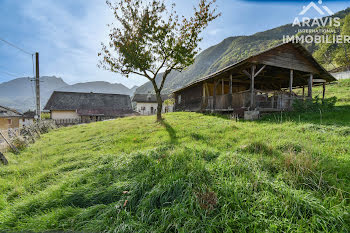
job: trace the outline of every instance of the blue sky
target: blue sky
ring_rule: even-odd
[[[104,0],[0,0],[0,37],[30,52],[38,51],[40,55],[40,75],[54,75],[62,78],[69,84],[90,81],[106,81],[114,83],[121,83],[129,87],[142,84],[147,81],[141,77],[132,77],[128,78],[97,68],[98,56],[101,42],[106,42],[108,33],[107,24],[113,22],[113,17]],[[223,15],[210,25],[203,34],[204,38],[200,47],[204,49],[216,44],[229,36],[248,35],[292,22],[306,4],[311,2],[302,0],[296,1],[267,1],[217,0],[218,9]],[[0,83],[10,80],[16,77],[33,76],[31,56],[15,49],[0,41]],[[190,15],[197,0],[176,0],[178,14]],[[350,6],[350,1],[330,1],[324,0],[322,5],[327,5],[334,13]],[[311,13],[310,17],[316,16]]]

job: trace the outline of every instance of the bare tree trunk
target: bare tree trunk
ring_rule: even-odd
[[[161,122],[162,120],[162,108],[163,102],[161,98],[161,94],[160,91],[158,91],[156,92],[157,104],[157,122]]]

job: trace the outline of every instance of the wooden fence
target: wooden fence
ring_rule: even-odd
[[[0,130],[0,152],[6,152],[9,147],[9,143],[15,138],[20,135],[20,129],[18,128],[9,128],[11,129],[4,130]]]
[[[10,147],[15,153],[19,152],[15,145],[20,146],[26,145],[29,143],[33,143],[38,137],[39,139],[41,134],[49,132],[50,129],[53,129],[57,127],[57,126],[54,121],[50,120],[43,120],[41,121],[31,125],[25,126],[20,128],[0,129],[0,152],[6,152]]]

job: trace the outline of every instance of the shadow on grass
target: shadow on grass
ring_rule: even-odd
[[[176,132],[172,126],[164,120],[163,119],[160,123],[164,126],[169,135],[170,139],[170,143],[173,144],[178,144],[178,140],[177,137]]]

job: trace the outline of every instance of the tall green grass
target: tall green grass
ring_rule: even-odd
[[[194,113],[176,113],[166,114],[164,124],[155,123],[154,116],[128,118],[58,129],[46,134],[32,146],[23,150],[20,155],[7,154],[10,165],[0,167],[0,231],[38,231],[129,232],[316,232],[350,232],[350,108],[345,101],[332,112],[323,113],[322,124],[317,113],[297,113],[268,116],[257,122],[235,122],[220,116],[212,116]],[[346,88],[337,86],[336,90],[340,92]],[[344,93],[343,99],[350,97]]]

